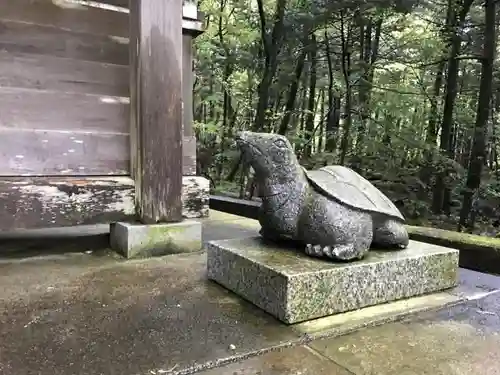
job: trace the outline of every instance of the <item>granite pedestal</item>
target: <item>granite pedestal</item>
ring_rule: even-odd
[[[306,255],[299,249],[293,249],[288,246],[267,243],[260,237],[210,242],[206,244],[208,266],[208,277],[261,308],[287,324],[291,324],[405,298],[431,293],[454,287],[458,282],[458,266],[459,252],[453,249],[412,241],[407,249],[399,251],[381,251],[371,250],[363,260],[349,263],[340,263],[313,258]]]
[[[111,248],[127,258],[140,258],[165,255],[177,253],[194,252],[202,250],[202,229],[201,222],[193,220],[186,220],[179,223],[147,225],[136,223],[125,223],[123,222],[111,224],[110,237]]]

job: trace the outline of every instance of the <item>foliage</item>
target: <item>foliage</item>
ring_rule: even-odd
[[[207,30],[196,42],[194,109],[198,139],[199,173],[210,177],[217,192],[232,191],[246,197],[249,188],[247,168],[238,168],[240,160],[232,141],[235,132],[244,129],[285,133],[294,146],[302,164],[309,168],[330,164],[346,164],[369,179],[399,205],[406,216],[413,222],[431,221],[441,227],[457,229],[458,218],[471,231],[500,224],[500,187],[498,153],[500,86],[499,61],[494,59],[495,46],[487,43],[487,36],[495,17],[487,17],[487,9],[495,9],[494,0],[423,1],[380,1],[350,0],[342,2],[287,0],[203,0],[201,7],[207,18]],[[493,64],[492,88],[485,86],[489,62]],[[485,120],[479,113],[486,105],[489,115]],[[482,133],[487,135],[488,143],[481,138]],[[473,178],[479,174],[481,185]]]

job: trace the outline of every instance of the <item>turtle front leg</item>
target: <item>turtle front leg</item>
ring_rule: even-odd
[[[306,213],[302,218],[301,225],[299,227],[299,234],[302,241],[306,246],[305,251],[309,256],[328,258],[334,260],[339,260],[346,261],[358,259],[362,259],[369,250],[373,237],[373,221],[370,213],[356,210],[322,196],[315,195],[316,199],[311,202]]]
[[[369,250],[369,245],[363,244],[350,243],[348,244],[328,246],[315,245],[307,244],[305,248],[305,252],[307,255],[322,258],[324,257],[336,260],[348,261],[358,259],[362,259]]]
[[[278,241],[282,238],[279,235],[263,228],[261,228],[259,232],[260,236],[261,236],[266,239],[274,242]]]

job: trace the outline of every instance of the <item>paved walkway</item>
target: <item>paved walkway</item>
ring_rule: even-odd
[[[90,253],[61,254],[36,258],[3,260],[0,264],[0,375],[70,375],[103,374],[140,375],[201,373],[207,375],[258,375],[379,374],[383,375],[430,374],[466,374],[475,375],[500,373],[500,308],[500,277],[461,270],[461,287],[455,292],[471,298],[467,302],[435,312],[428,311],[400,321],[362,329],[350,334],[322,339],[312,339],[325,333],[340,332],[331,328],[337,324],[328,319],[295,326],[287,326],[205,278],[205,254],[176,255],[136,261],[124,261],[108,251],[97,251]],[[253,235],[258,227],[255,222],[216,213],[205,224],[205,240]],[[387,305],[379,310],[361,310],[362,319],[354,315],[345,315],[343,327],[359,318],[362,325],[385,309],[386,318],[392,314]],[[421,304],[431,306],[438,296],[421,297]]]

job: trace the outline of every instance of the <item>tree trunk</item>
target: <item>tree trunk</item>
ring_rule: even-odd
[[[363,45],[364,44],[362,59],[363,63],[363,74],[360,81],[359,98],[360,110],[361,118],[358,127],[356,145],[357,155],[362,155],[365,136],[369,127],[370,113],[370,107],[371,93],[374,75],[374,65],[378,59],[381,30],[383,20],[380,17],[375,24],[375,33],[372,39],[373,25],[372,20],[369,20],[364,31]]]
[[[500,111],[500,91],[497,90],[495,94],[495,102],[494,109],[491,114],[492,130],[492,135],[491,133],[492,141],[491,139],[492,156],[491,169],[494,170],[495,176],[498,179],[500,179],[500,173],[498,149],[498,137],[497,133],[496,128],[498,124],[496,119]]]
[[[496,128],[498,124],[497,123],[496,118],[500,112],[500,91],[492,89],[495,92],[494,97],[492,92],[492,96],[493,103],[490,113],[490,128],[491,142],[489,142],[488,153],[489,168],[496,173],[499,173],[496,169],[497,161],[498,157],[497,152],[497,143],[498,141]]]
[[[321,91],[320,102],[321,102],[320,113],[320,121],[318,135],[318,139],[317,152],[321,154],[323,147],[324,130],[325,120],[325,91],[323,88]]]
[[[472,4],[473,0],[465,0],[458,16],[453,10],[454,2],[450,0],[448,6],[453,13],[450,19],[453,20],[450,40],[451,46],[448,62],[446,92],[445,96],[442,123],[441,128],[440,147],[442,155],[447,158],[441,172],[437,174],[435,187],[434,187],[432,208],[434,213],[438,214],[442,212],[449,213],[450,205],[446,184],[446,180],[449,174],[449,160],[453,158],[452,139],[453,114],[458,85],[459,58],[457,58],[460,51],[462,38],[461,35],[461,28]]]
[[[271,35],[268,35],[266,28],[266,20],[264,10],[263,0],[257,0],[260,19],[261,32],[261,36],[265,57],[264,72],[260,83],[258,87],[259,98],[253,128],[254,132],[264,129],[266,121],[265,117],[269,102],[270,89],[278,66],[278,56],[282,43],[284,27],[284,17],[287,0],[277,0],[276,5],[275,17],[273,29]]]
[[[481,65],[481,74],[480,87],[473,141],[466,185],[463,195],[463,202],[460,214],[459,229],[466,227],[472,229],[474,225],[474,220],[469,220],[474,196],[480,187],[482,171],[486,155],[486,151],[488,122],[491,100],[496,35],[495,29],[496,7],[496,0],[485,0],[484,10],[485,14],[484,39],[483,55]]]
[[[301,76],[303,71],[307,51],[304,47],[298,59],[295,71],[294,78],[290,86],[290,90],[288,96],[285,108],[285,113],[279,127],[278,133],[284,135],[287,133],[293,109],[295,108],[295,104],[299,86]]]
[[[341,20],[341,28],[342,50],[342,70],[346,88],[345,99],[344,116],[345,118],[343,126],[343,133],[342,137],[339,164],[344,166],[346,156],[348,152],[349,146],[350,131],[352,118],[351,110],[352,88],[350,80],[351,66],[351,54],[350,50],[351,38],[351,29],[345,30],[344,15],[342,11]]]
[[[393,127],[394,121],[394,115],[390,113],[386,113],[384,117],[384,135],[382,141],[388,153],[390,153],[391,152],[390,147],[392,140],[392,135],[395,130]],[[399,117],[398,121],[400,122],[401,120]]]
[[[431,100],[431,105],[428,120],[428,124],[426,136],[426,146],[428,147],[424,152],[424,165],[420,172],[420,179],[426,186],[430,185],[432,170],[434,151],[437,144],[438,126],[437,128],[438,120],[438,102],[441,92],[443,77],[443,73],[445,66],[445,62],[444,60],[438,64],[436,71],[436,76],[434,82]],[[421,192],[422,196],[424,192]]]
[[[229,49],[226,44],[224,38],[223,16],[226,4],[225,0],[220,0],[220,3],[218,29],[219,43],[224,52],[224,67],[222,80],[223,102],[222,127],[220,133],[220,143],[219,152],[220,156],[217,160],[216,173],[216,181],[220,182],[222,175],[225,158],[223,157],[226,144],[226,139],[230,137],[230,130],[228,127],[228,121],[231,116],[232,119],[232,108],[231,99],[227,87],[229,83],[229,79],[232,73],[233,69],[231,62],[230,53]]]
[[[310,72],[309,86],[308,107],[308,111],[306,119],[305,136],[306,146],[304,152],[304,157],[310,157],[312,153],[312,143],[313,139],[315,110],[316,87],[317,77],[317,47],[316,38],[314,34],[312,34],[310,40],[309,52]]]
[[[303,136],[305,131],[306,110],[307,106],[307,97],[308,99],[306,85],[308,81],[307,76],[303,76],[303,88],[301,98],[300,122],[300,126],[299,131],[301,136]]]
[[[209,121],[214,121],[215,117],[215,104],[213,100],[210,100],[209,105]],[[214,89],[214,74],[212,73],[209,78],[209,96],[213,97]],[[212,71],[213,73],[214,69],[213,63],[212,66],[211,73]]]
[[[325,29],[325,50],[327,59],[329,80],[328,93],[328,112],[325,130],[325,152],[334,152],[337,147],[337,138],[340,125],[340,121],[341,101],[338,92],[334,88],[334,74],[330,48],[329,47],[329,41],[327,32]]]

